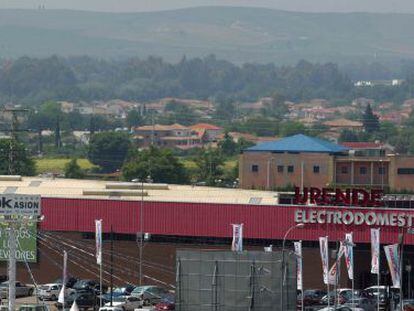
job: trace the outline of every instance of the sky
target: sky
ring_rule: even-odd
[[[46,9],[64,9],[81,10],[119,12],[129,12],[152,11],[176,9],[188,7],[217,5],[234,6],[243,6],[264,7],[276,9],[295,11],[318,12],[353,12],[357,11],[372,12],[409,13],[414,13],[414,0],[0,0],[0,8],[15,8],[36,9],[40,5],[44,5]]]

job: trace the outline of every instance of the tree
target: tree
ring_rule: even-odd
[[[122,168],[122,174],[124,179],[129,181],[134,179],[145,180],[149,175],[154,182],[158,182],[180,184],[188,182],[188,176],[184,166],[177,157],[174,156],[171,150],[167,149],[162,149],[152,146],[149,149],[141,150],[135,152],[130,155],[127,161]]]
[[[222,154],[226,156],[232,156],[236,154],[238,150],[237,149],[237,143],[235,143],[231,135],[227,132],[225,132],[223,140],[218,143],[219,148],[220,148]]]
[[[286,121],[281,124],[281,128],[280,132],[281,136],[290,136],[298,134],[302,134],[306,133],[306,129],[304,125],[302,123],[295,121]]]
[[[76,158],[73,158],[71,161],[66,164],[64,168],[64,172],[65,178],[81,179],[84,177],[84,173],[78,163]]]
[[[380,128],[380,126],[378,116],[376,116],[373,112],[370,104],[368,104],[363,115],[363,124],[364,128],[367,133],[373,133],[379,130]]]
[[[0,174],[6,175],[10,174],[10,153],[13,149],[13,160],[12,164],[13,172],[11,173],[26,176],[33,176],[36,172],[35,165],[32,159],[28,157],[24,144],[8,139],[0,139]]]
[[[89,147],[88,154],[88,158],[92,163],[101,167],[102,171],[107,172],[113,172],[121,167],[125,159],[129,149],[130,143],[129,137],[126,133],[118,132],[104,132],[95,134],[91,137]]]
[[[223,167],[224,161],[222,155],[218,149],[209,148],[207,149],[201,149],[199,155],[195,158],[194,162],[196,163],[197,167],[197,176],[200,181],[204,181],[208,185],[217,185],[217,180],[222,178],[223,170],[222,165]]]
[[[358,142],[359,140],[358,135],[355,131],[347,129],[343,129],[341,132],[338,140],[341,142]]]
[[[134,127],[140,126],[143,122],[143,119],[140,112],[136,110],[132,110],[128,112],[128,114],[126,120],[127,125],[129,128]]]

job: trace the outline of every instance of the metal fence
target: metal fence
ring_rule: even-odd
[[[177,252],[176,297],[176,311],[236,311],[241,310],[258,311],[281,310],[281,293],[282,285],[281,252],[254,252],[206,251],[182,250]],[[285,279],[283,288],[284,298],[283,310],[296,311],[296,272],[295,257],[291,253],[285,252]]]

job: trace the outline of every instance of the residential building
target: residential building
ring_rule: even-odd
[[[151,145],[168,148],[177,148],[184,149],[196,147],[201,146],[201,139],[195,131],[188,127],[183,126],[179,124],[165,125],[153,124],[155,125],[148,125],[137,127],[133,129],[134,135],[134,139],[139,147],[148,147]]]
[[[217,141],[220,134],[223,133],[223,128],[211,124],[205,123],[200,123],[190,126],[191,129],[198,134],[198,135],[202,140],[204,142],[213,142]]]
[[[299,134],[272,142],[262,143],[247,149],[240,155],[239,169],[240,187],[247,189],[270,189],[285,188],[290,186],[307,187],[350,187],[390,189],[393,191],[414,190],[414,156],[394,154],[390,147],[377,143],[357,146],[348,144],[349,147],[332,143],[324,140]]]

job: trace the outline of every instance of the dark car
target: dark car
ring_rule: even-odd
[[[94,280],[84,279],[83,280],[79,280],[74,284],[72,288],[77,291],[80,290],[86,290],[90,289],[94,290],[97,295],[101,294],[100,283]],[[108,286],[104,285],[102,287],[102,293],[106,292]]]
[[[174,295],[170,295],[167,297],[165,297],[162,301],[155,305],[154,311],[173,310],[175,310],[175,297]]]
[[[65,299],[65,309],[70,308],[75,300],[77,305],[80,310],[82,309],[86,310],[90,308],[97,309],[98,305],[99,305],[99,301],[95,292],[94,291],[89,289],[90,290],[79,290],[71,292]],[[62,304],[58,302],[56,305],[58,309],[62,309]]]
[[[320,304],[320,300],[326,295],[326,291],[321,290],[317,289],[312,289],[310,290],[305,290],[303,294],[303,300],[304,306],[309,306],[316,305]],[[300,294],[298,297],[298,305],[302,304],[301,303],[301,300],[302,298]]]
[[[132,291],[135,289],[135,286],[131,285],[126,285],[124,286],[118,287],[114,289],[112,296],[113,298],[124,297],[130,296]],[[111,293],[109,292],[103,295],[102,294],[102,299],[103,303],[106,303],[110,301],[111,297]]]
[[[68,277],[66,280],[66,286],[64,287],[68,288],[72,288],[74,285],[78,280],[77,278],[73,277]],[[62,284],[63,280],[60,278],[58,279],[51,283]]]

